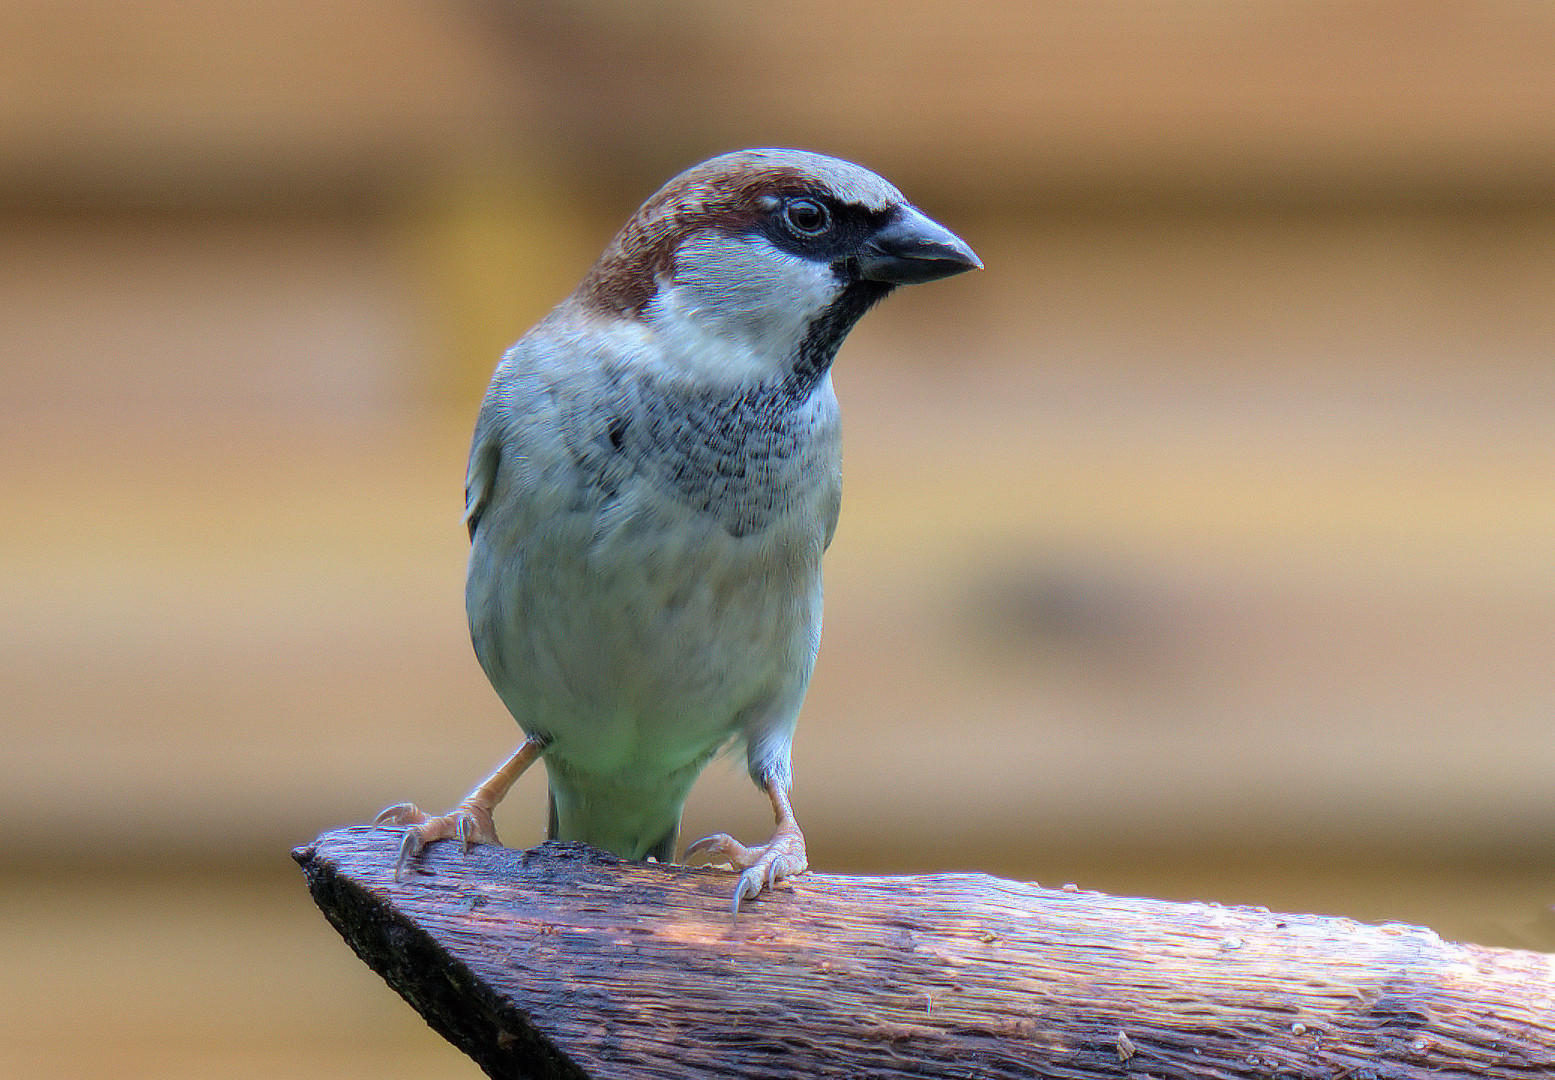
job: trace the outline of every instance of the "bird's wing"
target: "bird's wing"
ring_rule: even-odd
[[[496,486],[496,472],[502,461],[501,427],[492,396],[489,392],[476,423],[476,433],[470,445],[470,466],[465,473],[465,528],[469,529],[471,540],[476,534],[476,528]]]
[[[464,521],[472,539],[493,492],[501,455],[501,444],[495,433],[495,426],[489,423],[483,424],[478,423],[465,482],[465,508]],[[485,419],[484,409],[481,419]]]
[[[618,411],[619,381],[602,373],[618,362],[617,351],[608,344],[585,344],[574,336],[552,344],[532,332],[506,353],[490,386],[476,422],[465,486],[465,521],[472,539],[486,514],[500,498],[510,516],[505,526],[532,527],[562,512],[597,511],[630,469],[611,452],[611,419]]]

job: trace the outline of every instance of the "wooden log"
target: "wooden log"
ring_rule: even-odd
[[[294,854],[321,909],[365,962],[492,1077],[903,1077],[1224,1080],[1399,1080],[1555,1077],[1555,956],[1446,943],[1426,928],[1048,889],[971,873],[884,878],[807,874],[729,916],[734,878],[729,872],[626,862],[580,845],[551,843],[526,851],[436,843],[396,882],[397,831],[364,827],[329,833]]]

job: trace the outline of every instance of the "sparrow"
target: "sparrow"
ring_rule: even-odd
[[[449,813],[431,817],[408,802],[383,810],[376,822],[406,828],[396,872],[434,840],[497,844],[492,811],[521,773],[541,759],[549,777],[549,837],[583,842],[633,860],[675,860],[683,803],[704,765],[725,747],[743,747],[750,776],[772,804],[777,827],[768,842],[749,848],[722,833],[692,843],[685,855],[740,871],[732,907],[808,867],[804,838],[790,801],[792,739],[821,638],[823,557],[837,525],[841,491],[838,405],[829,373],[840,344],[861,315],[897,287],[946,277],[983,265],[965,242],[918,210],[888,181],[848,161],[797,150],[757,149],[717,156],[676,176],[639,208],[572,293],[503,355],[478,414],[467,471],[464,518],[472,542],[465,599],[475,655],[527,738],[515,753]]]

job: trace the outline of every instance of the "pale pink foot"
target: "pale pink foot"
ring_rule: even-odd
[[[395,881],[399,880],[407,863],[422,851],[427,844],[444,839],[458,839],[466,853],[473,844],[499,844],[490,810],[466,802],[443,815],[430,816],[410,802],[393,805],[379,813],[373,823],[379,825],[407,826],[395,867]]]
[[[531,734],[513,754],[452,810],[443,815],[432,817],[411,803],[401,803],[387,808],[377,815],[373,824],[408,827],[395,865],[395,881],[399,880],[406,864],[428,844],[441,839],[458,839],[466,853],[473,844],[499,844],[493,821],[493,811],[517,778],[544,752],[550,741],[547,736]]]
[[[732,909],[737,916],[742,900],[755,898],[764,889],[768,889],[777,882],[804,873],[808,867],[804,838],[797,824],[792,822],[780,822],[770,842],[757,847],[747,848],[726,834],[716,834],[694,842],[686,850],[687,861],[697,855],[706,864],[726,864],[742,872],[735,891]]]

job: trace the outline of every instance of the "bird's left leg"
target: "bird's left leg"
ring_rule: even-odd
[[[373,824],[408,826],[396,864],[395,877],[397,881],[407,862],[432,841],[457,837],[466,853],[474,843],[499,844],[493,821],[493,811],[515,781],[539,758],[551,741],[547,736],[531,734],[513,755],[464,798],[457,807],[443,815],[430,816],[411,803],[401,803],[387,808],[377,815]]]
[[[751,849],[740,844],[727,834],[716,834],[697,841],[687,848],[686,857],[701,856],[706,863],[727,863],[742,873],[736,888],[732,908],[737,916],[742,900],[753,898],[776,882],[805,872],[808,867],[804,838],[791,806],[785,777],[765,780],[764,787],[774,808],[776,827],[773,836],[766,844]]]

